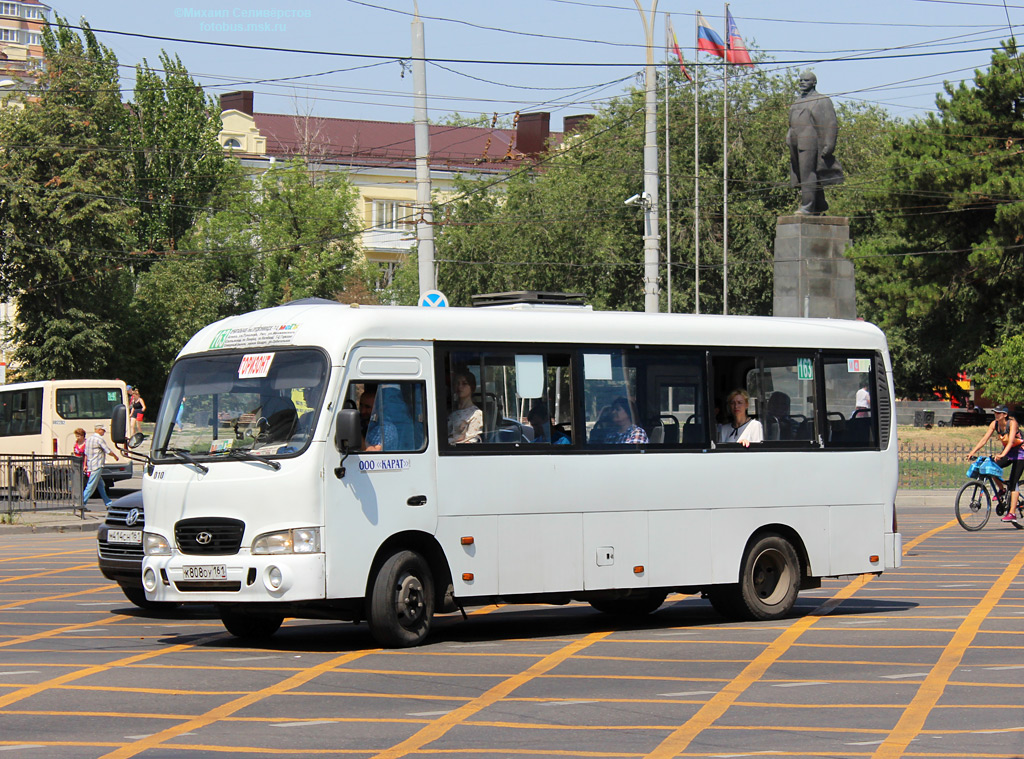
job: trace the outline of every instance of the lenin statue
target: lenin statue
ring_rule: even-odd
[[[824,194],[823,186],[843,183],[844,178],[841,165],[834,156],[838,129],[835,111],[831,99],[816,92],[817,77],[812,71],[804,71],[799,75],[798,86],[800,95],[790,107],[787,143],[790,149],[791,165],[790,186],[800,188],[800,207],[797,214],[814,215],[824,214],[828,207]]]

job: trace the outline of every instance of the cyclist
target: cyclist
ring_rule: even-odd
[[[1008,406],[1000,405],[993,409],[995,419],[988,427],[980,440],[967,456],[971,459],[995,433],[1003,445],[1003,451],[993,460],[1001,467],[1011,466],[1010,476],[1006,483],[1010,493],[1009,508],[1002,518],[1003,522],[1016,522],[1019,515],[1017,486],[1024,468],[1024,437],[1015,418],[1010,416]],[[997,500],[1004,497],[1005,490],[1000,487],[1001,483],[996,480],[998,489]]]

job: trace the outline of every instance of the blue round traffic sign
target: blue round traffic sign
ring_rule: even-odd
[[[432,307],[446,307],[449,305],[447,297],[440,290],[430,290],[422,294],[419,301],[419,306]]]

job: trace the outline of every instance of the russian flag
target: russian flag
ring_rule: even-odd
[[[697,48],[704,51],[720,57],[725,57],[725,44],[719,35],[708,24],[705,20],[700,11],[696,11],[697,23]]]
[[[738,28],[727,6],[727,23],[728,47],[726,53],[726,60],[730,63],[754,67],[748,51],[738,31]]]

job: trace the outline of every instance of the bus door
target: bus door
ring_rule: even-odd
[[[419,347],[386,347],[366,346],[356,348],[351,354],[346,378],[336,408],[358,408],[363,419],[363,447],[344,460],[345,477],[336,477],[337,451],[330,445],[325,473],[326,486],[324,547],[327,554],[328,597],[336,598],[363,596],[367,574],[379,546],[392,535],[413,530],[433,535],[436,529],[437,501],[435,457],[428,444],[427,399],[433,397],[432,362],[430,350]]]

